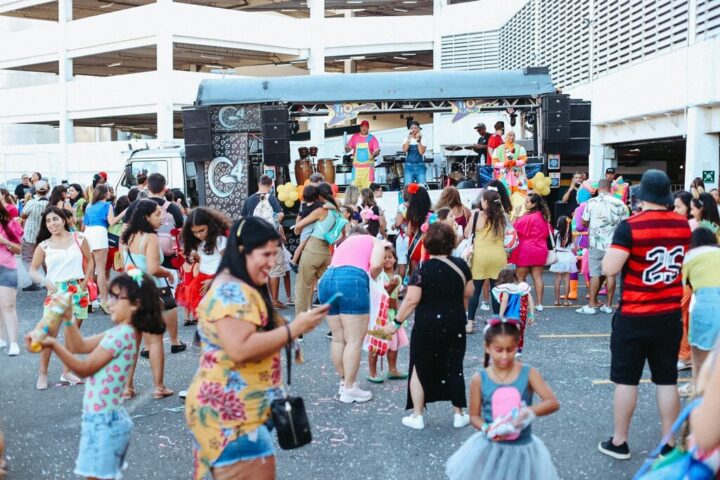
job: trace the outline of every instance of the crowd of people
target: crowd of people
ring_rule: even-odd
[[[121,404],[136,397],[133,379],[139,355],[149,358],[155,400],[175,395],[165,383],[164,332],[169,334],[171,354],[187,349],[178,337],[178,308],[187,327],[196,325],[200,368],[183,394],[187,425],[193,439],[194,479],[274,478],[276,469],[271,403],[283,397],[281,351],[327,321],[331,360],[337,374],[337,399],[346,405],[373,400],[372,383],[403,380],[407,385],[405,428],[425,429],[429,402],[450,402],[454,429],[472,425],[476,430],[448,461],[445,472],[450,479],[558,479],[548,448],[532,432],[532,420],[558,411],[559,401],[540,373],[522,360],[528,348],[524,332],[545,309],[544,272],[554,274],[554,306],[571,305],[578,299],[579,276],[585,277],[588,295],[578,314],[613,313],[610,378],[615,385],[613,435],[597,447],[617,460],[631,458],[627,439],[644,364],[649,363],[664,435],[669,432],[680,410],[680,395],[706,399],[691,415],[690,436],[680,446],[696,445],[695,456],[717,470],[720,453],[720,358],[716,353],[720,323],[712,313],[720,297],[719,199],[698,182],[672,197],[667,174],[653,169],[645,173],[633,196],[638,202],[636,211],[614,193],[614,169],[594,184],[578,173],[564,199],[573,214],[552,219],[544,197],[530,191],[522,208],[513,208],[503,183],[492,181],[468,209],[456,188],[447,186],[434,205],[426,188],[414,182],[405,187],[398,212],[383,212],[376,200],[384,193],[377,183],[361,189],[351,185],[341,197],[316,173],[305,187],[293,231],[301,243],[290,253],[282,207],[273,193],[273,179],[261,176],[258,191],[245,201],[240,219],[232,221],[214,209],[187,205],[181,192],[170,190],[161,174],[142,175],[141,184],[117,199],[101,171],[86,191],[78,184],[51,188],[38,172],[24,178],[13,195],[3,191],[0,203],[0,344],[12,356],[20,354],[16,298],[19,285],[16,255],[20,255],[32,282],[24,290],[47,289],[46,305],[54,292],[71,293],[72,304],[59,328],[49,330],[39,359],[38,390],[48,389],[48,365],[53,352],[63,364],[62,382],[85,385],[80,448],[74,473],[90,478],[115,478],[121,471],[133,424]],[[485,365],[465,384],[467,334],[484,335]],[[81,327],[91,308],[110,315],[114,326],[103,334],[83,338]],[[678,370],[692,368],[692,381],[678,390]],[[408,371],[398,367],[398,350],[409,348]],[[677,447],[671,436],[661,453],[666,457]],[[377,358],[388,356],[388,372],[378,371]],[[362,353],[368,354],[368,373],[361,373]],[[283,317],[294,304],[295,314],[290,322]],[[281,302],[281,278],[286,296]],[[56,339],[62,329],[64,345]]]

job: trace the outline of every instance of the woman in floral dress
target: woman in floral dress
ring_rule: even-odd
[[[270,271],[274,266],[280,238],[276,229],[262,219],[251,217],[237,221],[232,227],[218,273],[197,309],[198,327],[202,351],[199,368],[187,392],[186,419],[193,438],[194,466],[194,479],[200,480],[209,472],[215,480],[236,479],[275,479],[274,445],[266,423],[270,417],[270,404],[279,391],[281,376],[280,350],[290,341],[315,328],[327,314],[329,306],[322,306],[297,315],[291,324],[287,324],[275,315],[267,286]]]

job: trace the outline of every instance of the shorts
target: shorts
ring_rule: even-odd
[[[220,456],[213,464],[213,467],[225,467],[243,461],[249,461],[254,459],[267,457],[275,455],[275,449],[272,437],[269,430],[265,425],[261,425],[258,429],[239,437],[224,448]]]
[[[720,288],[716,287],[700,288],[694,292],[695,300],[690,312],[689,323],[688,339],[691,346],[704,351],[710,351],[714,349],[720,336],[720,319],[717,315],[717,306],[720,305]]]
[[[275,265],[268,274],[272,278],[280,278],[284,277],[287,272],[290,271],[289,263],[290,261],[288,259],[289,253],[282,244],[278,249],[276,255],[275,261],[276,261]]]
[[[121,472],[123,468],[125,456],[128,448],[133,424],[124,408],[97,413],[86,413],[82,414],[80,446],[74,473],[79,476],[103,479],[112,479],[121,478]]]
[[[6,287],[16,289],[18,288],[18,272],[17,268],[11,268],[0,266],[0,287]]]
[[[606,253],[606,251],[590,247],[589,252],[589,273],[590,277],[599,277],[603,276],[602,267],[602,261]]]
[[[101,250],[109,248],[108,235],[108,231],[106,227],[100,226],[86,226],[84,232],[85,238],[91,251]]]
[[[68,292],[72,292],[72,302],[73,314],[76,319],[83,320],[88,318],[89,295],[87,288],[83,291],[78,290],[81,280],[71,280],[67,281],[55,282],[56,290],[61,293]],[[49,294],[45,299],[45,305],[48,305],[51,298]]]
[[[611,348],[611,371],[610,378],[613,383],[625,385],[638,385],[641,378],[646,359],[649,365],[652,382],[658,385],[676,385],[678,376],[677,367],[677,361],[680,344],[683,334],[683,326],[679,309],[676,313],[646,317],[628,317],[616,312],[612,321]]]
[[[343,266],[339,267],[331,267],[325,272],[320,280],[318,287],[318,298],[321,303],[325,303],[329,299],[337,292],[342,293],[343,296],[340,301],[332,305],[328,314],[333,315],[343,314],[356,315],[369,314],[370,308],[369,278],[367,272],[359,268],[351,266]]]
[[[408,235],[398,235],[396,239],[396,252],[398,260],[398,265],[407,265],[408,261],[409,239]]]

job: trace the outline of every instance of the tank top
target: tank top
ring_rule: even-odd
[[[344,241],[336,248],[331,261],[331,267],[353,266],[368,272],[370,267],[370,259],[374,244],[372,235],[355,235],[348,238]]]
[[[330,231],[334,225],[335,219],[333,213],[328,209],[328,213],[323,220],[319,220],[315,223],[315,227],[311,236],[319,239],[325,241],[324,234]],[[326,202],[324,205],[335,207],[330,202]],[[320,226],[320,228],[316,227]]]
[[[74,280],[83,279],[85,275],[83,268],[83,255],[80,247],[85,237],[80,233],[72,233],[73,239],[69,246],[65,248],[55,248],[49,244],[49,239],[40,243],[40,247],[45,251],[45,262],[47,270],[46,278],[54,282],[64,282]]]
[[[99,226],[107,228],[109,224],[107,220],[108,212],[112,205],[106,201],[101,202],[96,202],[85,209],[84,224],[86,227],[95,226]]]
[[[157,287],[166,287],[167,285],[166,280],[158,278],[148,272],[147,261],[147,256],[144,254],[130,252],[129,245],[123,250],[124,256],[124,264],[126,268],[131,265],[133,265],[143,272],[149,274],[154,280]],[[147,240],[148,234],[142,233],[139,250],[143,252],[145,244]],[[159,261],[161,265],[165,257],[164,256],[158,244],[159,256],[160,254]]]
[[[532,403],[533,392],[529,383],[529,379],[530,365],[523,365],[517,378],[512,383],[506,384],[500,384],[493,381],[484,369],[480,371],[482,383],[482,409],[483,419],[488,423],[492,423],[493,419],[492,410],[492,397],[496,390],[502,387],[515,387],[520,393],[521,399],[529,407]],[[522,431],[519,437],[515,440],[499,443],[529,443],[532,439],[531,425]]]

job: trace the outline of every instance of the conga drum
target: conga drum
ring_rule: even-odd
[[[318,147],[314,146],[313,146],[309,148],[309,155],[312,157],[316,157],[318,153]]]
[[[308,160],[301,159],[295,161],[295,165],[294,169],[295,171],[296,183],[299,185],[303,185],[306,180],[309,180],[312,173],[312,169],[311,162]]]
[[[317,162],[317,172],[322,174],[324,177],[326,182],[330,184],[335,184],[335,174],[334,159],[318,159]]]
[[[299,152],[300,159],[304,159],[308,157],[309,155],[309,151],[308,147],[299,147],[298,150],[298,154]]]

